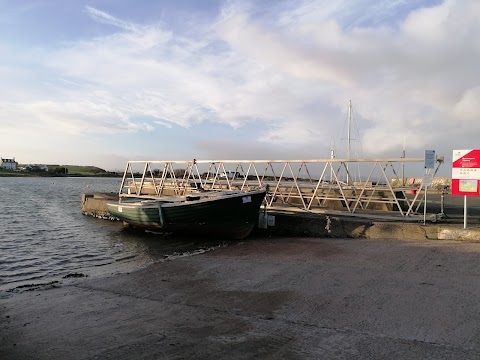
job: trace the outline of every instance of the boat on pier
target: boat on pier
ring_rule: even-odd
[[[241,239],[247,237],[253,229],[258,220],[259,210],[266,194],[266,189],[248,191],[201,191],[182,196],[167,196],[154,199],[143,199],[135,198],[116,203],[108,203],[107,207],[110,214],[131,226],[164,233],[181,234],[191,236],[219,236],[231,239]]]

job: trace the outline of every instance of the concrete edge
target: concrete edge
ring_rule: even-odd
[[[425,226],[423,223],[408,223],[397,221],[370,221],[363,219],[352,219],[344,217],[330,216],[324,216],[305,214],[290,214],[269,212],[266,228],[258,229],[260,232],[264,232],[275,235],[281,235],[317,237],[354,238],[377,239],[408,240],[450,240],[473,241],[480,241],[480,228],[462,229],[460,224],[427,223]]]

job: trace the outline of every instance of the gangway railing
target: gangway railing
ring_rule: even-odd
[[[262,187],[269,188],[265,203],[268,208],[279,204],[290,205],[308,212],[324,208],[340,209],[352,214],[363,210],[378,211],[394,211],[402,217],[408,217],[415,213],[426,197],[422,195],[442,164],[443,158],[438,158],[428,182],[423,181],[424,158],[388,158],[384,159],[327,159],[291,160],[179,160],[128,161],[125,170],[119,192],[120,198],[155,198],[172,195],[181,196],[193,191],[206,190],[249,190]],[[413,166],[420,175],[415,178],[422,178],[419,184],[411,184],[404,178],[399,176],[403,171],[406,164]],[[344,181],[345,178],[350,180],[356,178],[350,172],[352,168],[351,164],[359,165],[368,176],[358,181]],[[415,193],[413,199],[410,193]]]

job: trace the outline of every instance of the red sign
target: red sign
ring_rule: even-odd
[[[480,196],[480,150],[453,150],[452,177],[452,195],[473,196]]]

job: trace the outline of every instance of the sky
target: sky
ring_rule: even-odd
[[[453,149],[480,149],[480,2],[476,0],[287,0],[0,0],[0,156],[22,163],[93,165],[109,170],[123,169],[128,160],[251,159],[326,159],[334,148],[339,159],[346,155],[349,100],[352,104],[351,155],[363,158],[401,157],[404,146],[408,157],[423,157],[426,148],[444,156],[449,168]]]

